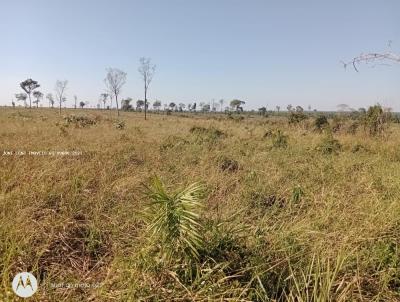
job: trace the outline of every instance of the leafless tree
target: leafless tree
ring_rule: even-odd
[[[74,109],[77,109],[77,99],[78,99],[76,95],[74,95]]]
[[[373,63],[374,65],[379,63],[381,65],[387,65],[391,62],[400,63],[400,55],[399,53],[395,53],[390,50],[391,46],[391,41],[389,41],[388,44],[389,50],[385,52],[379,53],[372,52],[368,53],[363,53],[355,57],[350,61],[346,62],[342,61],[341,62],[345,68],[349,65],[353,66],[354,70],[358,72],[358,66],[360,63],[364,63],[368,64]]]
[[[105,109],[105,107],[107,100],[109,96],[110,95],[106,93],[102,93],[100,96],[100,102],[104,103],[103,104],[103,108]]]
[[[108,68],[106,77],[104,81],[107,88],[110,92],[110,96],[111,95],[115,96],[115,98],[117,109],[117,114],[119,117],[118,96],[121,92],[122,87],[125,83],[127,74],[124,72],[116,68]]]
[[[59,112],[60,116],[61,114],[62,103],[66,101],[66,99],[64,95],[65,93],[66,87],[68,83],[68,81],[66,80],[62,81],[58,80],[57,81],[55,86],[56,98],[59,104]]]
[[[144,102],[145,102],[144,106],[145,110],[144,109],[145,115],[145,121],[147,117],[147,94],[148,88],[152,80],[155,73],[156,66],[151,63],[151,59],[142,57],[141,59],[140,57],[140,65],[138,70],[141,75],[143,79],[144,85]]]
[[[48,98],[49,103],[49,107],[51,106],[52,109],[54,106],[54,99],[52,94],[50,93],[49,92],[46,96],[47,100]]]

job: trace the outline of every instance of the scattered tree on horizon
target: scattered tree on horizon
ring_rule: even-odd
[[[85,102],[81,101],[79,103],[80,108],[83,109],[86,104]]]
[[[231,109],[232,108],[237,112],[242,111],[243,113],[243,109],[241,105],[245,104],[245,102],[237,99],[235,99],[230,102]]]
[[[121,100],[121,109],[124,111],[128,111],[132,109],[132,104],[131,106],[132,98],[128,97],[128,98]]]
[[[77,97],[78,96],[74,95],[74,108],[77,109]]]
[[[138,61],[140,61],[140,65],[138,70],[139,72],[142,76],[144,84],[144,103],[145,121],[147,118],[147,94],[148,88],[152,80],[155,73],[156,66],[152,64],[151,65],[151,60],[152,59],[143,57]]]
[[[160,108],[162,104],[161,105],[161,101],[157,100],[153,103],[153,108],[157,110],[157,112]]]
[[[27,105],[26,103],[27,95],[26,93],[17,93],[19,94],[15,94],[15,96],[18,102],[19,101],[23,101],[24,102],[24,106],[26,109]]]
[[[46,96],[46,100],[47,98],[49,102],[49,107],[54,108],[54,99],[52,93],[48,93]]]
[[[145,101],[141,100],[137,100],[136,103],[136,110],[141,111],[143,108],[145,104]]]
[[[34,90],[33,95],[36,100],[32,103],[35,103],[38,109],[38,105],[40,101],[43,97],[43,93],[39,91],[35,91]]]
[[[276,109],[279,114],[280,111],[281,106],[280,108],[280,106],[276,106]]]
[[[104,81],[106,86],[110,92],[110,96],[111,95],[115,97],[117,112],[118,117],[119,115],[118,97],[121,92],[122,88],[122,86],[126,83],[126,79],[127,73],[124,72],[116,68],[108,68],[106,77]]]
[[[222,112],[223,111],[223,107],[224,99],[220,99],[219,101],[220,107],[220,111]]]
[[[65,93],[66,87],[68,83],[67,79],[63,81],[57,80],[55,86],[56,98],[59,104],[59,115],[61,115],[62,103],[67,101],[64,95]]]
[[[37,81],[35,81],[30,78],[20,83],[20,87],[25,91],[29,98],[29,108],[31,108],[31,94],[35,89],[40,87],[40,86]]]
[[[106,103],[109,96],[110,95],[106,93],[102,93],[101,95],[100,93],[100,100],[103,104],[103,109],[105,109]]]

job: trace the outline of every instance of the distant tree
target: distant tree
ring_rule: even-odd
[[[20,87],[25,91],[29,98],[29,108],[31,108],[31,93],[36,89],[40,87],[40,86],[37,81],[35,81],[31,79],[28,79],[20,83]]]
[[[267,108],[266,107],[262,107],[258,109],[260,115],[265,116],[266,114]]]
[[[195,101],[191,106],[190,111],[196,111],[197,104]]]
[[[121,101],[121,109],[124,111],[128,111],[132,109],[132,104],[131,106],[132,98],[127,98],[122,100]]]
[[[311,111],[312,108],[311,105],[308,105],[308,111]]]
[[[15,103],[13,99],[12,102],[12,107],[15,108]]]
[[[338,111],[342,112],[347,111],[351,111],[350,107],[348,106],[350,105],[344,104],[339,104],[338,106],[337,104]]]
[[[136,105],[136,110],[141,111],[143,108],[145,104],[145,101],[141,100],[137,100]]]
[[[202,107],[202,111],[205,112],[209,112],[211,107],[210,104],[204,104],[200,107]]]
[[[34,103],[35,103],[37,107],[38,109],[38,105],[40,101],[43,97],[43,93],[39,91],[35,91],[34,90],[33,95],[35,99]]]
[[[17,93],[19,94],[15,94],[15,96],[18,102],[19,101],[23,101],[24,103],[24,107],[27,107],[26,101],[27,97],[27,94],[25,93]]]
[[[280,108],[280,106],[276,106],[276,109],[279,114],[280,111],[281,106]]]
[[[64,95],[68,82],[67,80],[62,81],[58,80],[57,79],[55,87],[56,97],[56,98],[59,104],[59,115],[61,115],[61,110],[63,101],[64,102],[66,102],[66,99]]]
[[[84,103],[86,102],[81,101],[80,100],[79,105],[82,110],[86,104]]]
[[[78,99],[76,95],[74,95],[74,107],[76,110],[77,106],[77,99]]]
[[[175,109],[176,105],[174,102],[171,102],[169,105],[170,109],[173,110]]]
[[[142,57],[139,61],[140,61],[139,69],[138,70],[139,72],[142,76],[144,84],[144,93],[145,121],[147,118],[147,91],[155,73],[156,66],[151,63],[151,59]]]
[[[126,82],[126,78],[127,74],[124,72],[118,69],[114,68],[108,68],[106,77],[104,81],[105,81],[106,86],[110,92],[110,94],[114,96],[115,98],[117,111],[117,115],[119,116],[118,97],[121,92],[122,88],[122,87]]]
[[[54,99],[52,94],[50,93],[49,92],[46,96],[46,100],[47,98],[49,102],[49,107],[53,108],[54,106]]]
[[[235,99],[230,102],[230,105],[236,112],[243,111],[243,108],[240,106],[246,103],[245,102],[237,99]]]
[[[179,111],[182,112],[185,108],[185,104],[183,103],[179,103],[178,108],[179,106]]]
[[[103,108],[105,109],[105,104],[106,106],[107,99],[109,96],[110,95],[106,93],[102,93],[100,96],[100,102],[104,103],[103,104]]]
[[[296,106],[296,110],[295,108],[296,112],[302,112],[305,110],[300,106]]]
[[[153,108],[157,110],[158,111],[160,109],[161,105],[161,101],[157,100],[153,103]]]
[[[292,111],[293,107],[290,103],[287,107],[287,109],[289,112]]]
[[[220,106],[220,110],[222,113],[223,107],[224,99],[220,99],[219,102]]]

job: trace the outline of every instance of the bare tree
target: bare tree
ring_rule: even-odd
[[[31,79],[28,79],[20,83],[20,87],[26,92],[29,98],[29,108],[31,108],[31,94],[35,89],[40,87],[40,86],[37,81],[35,81]]]
[[[66,80],[62,81],[58,80],[57,81],[55,86],[56,98],[59,104],[59,112],[60,116],[61,114],[62,103],[66,101],[66,99],[64,95],[68,81]]]
[[[152,64],[151,63],[151,59],[142,57],[141,59],[140,57],[140,65],[138,70],[139,72],[142,76],[144,84],[144,99],[145,105],[144,103],[145,121],[147,118],[147,94],[148,88],[152,80],[155,73],[156,66]]]
[[[224,99],[220,99],[219,102],[220,106],[220,110],[222,113],[223,107]]]
[[[46,96],[46,100],[47,98],[49,102],[49,107],[51,106],[52,109],[54,106],[54,99],[52,94],[50,93],[49,92]]]
[[[104,81],[107,88],[110,92],[110,96],[111,95],[115,96],[115,98],[117,109],[117,114],[119,117],[118,96],[121,91],[122,87],[125,83],[127,74],[124,72],[116,68],[108,68],[106,77]]]
[[[105,109],[105,104],[106,106],[107,99],[109,96],[110,95],[106,93],[102,93],[100,96],[100,100],[103,104],[103,108]]]
[[[74,108],[77,109],[77,99],[78,99],[76,95],[74,95]]]
[[[350,61],[346,62],[342,61],[341,62],[345,68],[349,65],[352,65],[355,71],[359,71],[357,67],[361,63],[365,63],[367,64],[372,63],[377,64],[375,63],[380,63],[380,65],[387,65],[389,64],[385,62],[391,62],[400,63],[400,54],[390,51],[391,45],[391,40],[390,42],[389,40],[388,45],[389,50],[385,52],[379,53],[370,52],[365,54],[363,53],[355,57]]]

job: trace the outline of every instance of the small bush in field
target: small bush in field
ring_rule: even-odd
[[[301,111],[294,111],[290,112],[288,119],[289,124],[297,124],[306,119],[307,119],[307,115],[305,114]]]
[[[272,139],[272,143],[273,147],[278,148],[286,148],[288,144],[288,137],[280,130],[278,130],[273,134]]]
[[[342,148],[342,147],[338,140],[333,137],[332,133],[328,133],[321,141],[319,145],[317,146],[317,150],[321,151],[324,154],[337,154]]]
[[[321,131],[329,127],[329,125],[327,117],[325,115],[321,115],[317,117],[314,122],[314,126],[315,130],[320,131]]]

